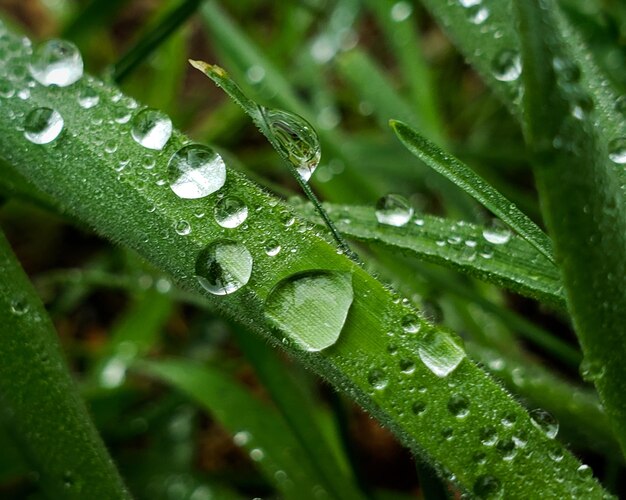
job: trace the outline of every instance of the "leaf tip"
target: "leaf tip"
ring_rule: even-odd
[[[195,68],[202,72],[208,76],[216,76],[222,78],[228,77],[225,70],[219,66],[210,64],[203,61],[198,60],[188,59],[189,63]]]

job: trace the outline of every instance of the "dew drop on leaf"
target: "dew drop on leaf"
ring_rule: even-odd
[[[476,480],[473,487],[473,491],[477,499],[486,500],[498,499],[503,497],[503,492],[501,483],[495,476],[489,475],[481,475]]]
[[[226,168],[222,157],[213,150],[205,146],[193,144],[182,148],[171,156],[168,166],[168,180],[170,188],[181,198],[188,199],[203,198],[217,191],[224,185],[226,178]]]
[[[498,81],[508,82],[515,81],[521,75],[522,69],[522,65],[520,57],[517,51],[505,49],[496,55],[492,62],[492,68],[494,76]]]
[[[464,395],[456,394],[451,396],[448,402],[447,406],[450,413],[454,416],[458,418],[462,418],[466,417],[469,413],[469,401]]]
[[[417,401],[413,403],[411,407],[411,411],[416,415],[420,415],[424,413],[426,409],[426,404],[422,401]]]
[[[420,331],[421,324],[417,315],[411,313],[404,316],[401,321],[401,325],[404,332],[409,333],[416,333]]]
[[[394,3],[390,11],[390,15],[391,19],[395,22],[400,22],[404,21],[410,17],[413,11],[413,7],[409,2],[403,1],[398,2]]]
[[[64,121],[61,115],[55,110],[45,107],[41,107],[33,110],[26,116],[24,123],[24,136],[31,142],[37,144],[46,144],[55,140],[59,135],[63,129],[64,125]]]
[[[409,202],[405,197],[397,194],[387,194],[379,199],[376,204],[375,211],[376,218],[379,223],[399,227],[406,225],[413,215],[414,211]]]
[[[164,113],[158,110],[148,108],[141,111],[133,117],[131,127],[131,134],[133,138],[137,143],[146,148],[156,150],[162,150],[170,138],[172,133],[172,123],[169,117]]]
[[[531,422],[534,426],[545,434],[548,438],[553,439],[556,437],[559,429],[559,424],[555,417],[544,409],[534,409],[528,413],[531,418]]]
[[[490,226],[483,229],[482,234],[483,238],[488,242],[495,245],[500,245],[505,244],[509,242],[511,237],[511,230],[498,220],[494,220]]]
[[[431,372],[439,377],[446,377],[457,368],[466,355],[464,350],[456,343],[450,335],[444,332],[436,332],[430,331],[418,340],[418,353],[420,358],[425,365]]]
[[[580,365],[579,371],[582,379],[588,382],[593,382],[601,378],[604,374],[604,368],[601,362],[595,361],[591,361],[584,359]]]
[[[414,372],[416,367],[414,362],[410,359],[401,359],[399,362],[399,367],[402,373],[409,374],[413,373]]]
[[[609,156],[610,160],[617,164],[626,164],[626,137],[623,137],[612,140],[608,145],[609,151]]]
[[[177,222],[176,222],[174,226],[175,231],[178,235],[185,236],[190,234],[191,232],[191,225],[185,220],[181,220]]]
[[[479,438],[481,442],[484,446],[494,446],[498,439],[498,435],[496,429],[493,427],[489,426],[480,429],[479,434]]]
[[[78,102],[81,107],[85,109],[89,109],[94,107],[98,105],[100,98],[96,91],[89,87],[84,87],[79,94],[78,98]]]
[[[317,167],[321,157],[321,149],[318,137],[312,126],[302,117],[283,110],[262,108],[262,115],[265,122],[271,143],[278,150],[281,155],[293,165],[300,176],[304,181],[308,181]]]
[[[22,316],[27,313],[29,309],[29,305],[27,301],[21,298],[19,298],[11,301],[10,305],[10,309],[13,314],[17,316]]]
[[[40,83],[45,86],[56,85],[60,87],[68,86],[79,80],[83,74],[83,63],[82,58],[78,49],[74,44],[68,41],[54,39],[46,42],[37,48],[33,54],[29,69],[32,76]]]
[[[312,270],[289,276],[278,283],[272,290],[266,300],[264,312],[268,321],[305,350],[312,352],[320,351],[336,343],[344,326],[353,298],[352,276],[345,272],[321,270]]]
[[[274,239],[271,239],[265,242],[265,251],[267,255],[271,257],[275,256],[280,252],[282,247],[278,241]]]
[[[234,293],[248,283],[252,272],[253,259],[248,249],[243,244],[228,240],[216,240],[199,253],[196,262],[195,270],[198,281],[207,291],[215,295],[224,295]]]
[[[382,390],[386,388],[388,384],[388,378],[385,372],[382,369],[376,368],[369,370],[367,378],[369,383],[374,389],[378,390]]]
[[[241,225],[248,218],[248,208],[242,200],[236,197],[229,196],[220,200],[216,205],[214,211],[214,216],[218,225],[225,228],[235,228]]]

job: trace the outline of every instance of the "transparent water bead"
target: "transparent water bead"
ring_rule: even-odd
[[[192,144],[182,148],[172,155],[168,165],[168,180],[170,188],[181,198],[188,199],[203,198],[217,191],[224,185],[226,178],[226,168],[222,157],[210,148],[202,145]]]
[[[83,76],[83,63],[81,55],[77,47],[69,41],[53,39],[46,42],[36,49],[29,65],[29,70],[32,76],[40,83],[45,86],[56,85],[60,87],[66,87],[78,81]]]
[[[470,402],[464,395],[456,394],[451,396],[448,402],[447,406],[450,413],[454,416],[458,418],[465,418],[469,414],[469,410]]]
[[[406,225],[410,220],[413,215],[414,210],[406,198],[397,194],[387,194],[379,199],[376,204],[375,211],[376,218],[379,223],[399,227]]]
[[[502,498],[504,497],[501,483],[495,476],[489,475],[483,475],[478,477],[474,484],[473,491],[477,499],[484,500],[489,500]]]
[[[613,140],[608,144],[609,152],[609,159],[617,164],[626,164],[626,137],[622,137]]]
[[[428,369],[434,374],[439,377],[445,377],[454,371],[466,356],[465,351],[455,341],[449,334],[442,332],[436,332],[430,331],[418,340],[418,353],[421,360]]]
[[[368,371],[368,382],[374,389],[378,390],[382,390],[386,388],[388,384],[388,378],[385,372],[380,369],[376,368]]]
[[[265,251],[267,255],[271,257],[275,256],[280,252],[282,248],[280,244],[277,240],[271,239],[265,242]]]
[[[197,257],[195,270],[198,281],[207,291],[215,295],[224,295],[234,293],[248,283],[252,272],[253,262],[252,256],[248,250],[243,244],[228,240],[218,240],[208,245]]]
[[[50,108],[42,107],[32,110],[26,117],[24,123],[24,136],[31,142],[37,144],[47,144],[55,140],[60,134],[64,126],[64,121],[62,117],[57,111]]]
[[[21,316],[26,314],[29,310],[29,304],[24,298],[18,298],[11,301],[10,306],[11,313],[17,316]]]
[[[509,242],[511,238],[511,230],[501,222],[495,219],[490,226],[483,229],[482,234],[483,238],[488,242],[495,245],[500,245],[505,244]]]
[[[559,428],[559,424],[555,417],[544,409],[534,409],[528,413],[531,418],[531,422],[535,427],[543,432],[549,439],[554,439],[558,433]]]
[[[170,139],[172,132],[172,123],[169,117],[163,112],[153,109],[148,108],[141,111],[133,117],[131,127],[131,134],[135,142],[146,148],[156,150],[161,150]]]
[[[604,367],[601,362],[595,361],[590,361],[584,358],[579,367],[579,372],[583,380],[589,382],[593,382],[603,377],[605,371]]]
[[[520,56],[518,52],[513,50],[503,50],[497,54],[492,62],[492,70],[495,78],[500,81],[507,82],[515,81],[521,75],[522,69],[522,65]]]
[[[265,316],[267,320],[306,351],[315,352],[325,349],[336,343],[345,324],[353,298],[352,276],[345,272],[322,270],[312,270],[296,274],[283,279],[272,290],[265,302]]]
[[[308,181],[317,167],[321,157],[321,149],[318,137],[312,126],[302,117],[282,110],[262,108],[262,113],[272,143],[282,156],[290,162],[304,181]]]
[[[413,6],[409,2],[403,1],[399,1],[394,4],[391,9],[390,14],[391,19],[395,22],[400,22],[404,21],[410,17],[413,11]]]
[[[219,201],[215,206],[214,215],[217,224],[225,228],[235,228],[241,225],[248,218],[248,208],[242,200],[236,197],[228,196]]]
[[[81,91],[78,97],[78,102],[81,107],[85,109],[89,109],[94,107],[99,104],[100,98],[97,93],[94,89],[87,87]]]

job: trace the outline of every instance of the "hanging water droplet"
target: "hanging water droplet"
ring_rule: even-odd
[[[64,121],[61,115],[55,110],[44,107],[40,107],[30,112],[26,117],[24,123],[24,136],[31,142],[37,144],[47,144],[53,141],[58,137],[62,130],[64,125]]]
[[[229,196],[220,200],[215,206],[214,215],[217,224],[225,228],[235,228],[241,225],[248,218],[248,208],[242,200],[236,197]]]
[[[581,376],[585,381],[589,382],[593,382],[601,378],[604,374],[604,367],[601,362],[595,361],[590,361],[584,358],[580,365],[579,371]]]
[[[313,270],[289,276],[278,283],[272,290],[266,300],[265,307],[265,316],[269,322],[307,351],[313,352],[322,350],[336,343],[344,326],[353,298],[352,278],[349,273],[323,270]]]
[[[197,278],[201,285],[209,292],[216,295],[224,295],[234,293],[248,283],[252,272],[253,260],[252,256],[248,250],[243,244],[228,240],[219,240],[210,244],[198,255],[195,268]]]
[[[608,147],[609,151],[609,156],[610,160],[617,164],[626,164],[626,137],[622,137],[613,140],[609,143]]]
[[[169,117],[164,113],[155,109],[148,108],[141,111],[133,117],[132,122],[131,134],[133,138],[137,143],[146,148],[156,150],[162,150],[170,138],[172,133],[172,123]]]
[[[286,160],[290,162],[304,181],[308,181],[318,165],[321,157],[321,149],[318,137],[312,126],[302,117],[283,110],[262,108],[262,115],[268,130],[268,135],[272,144]]]
[[[68,41],[52,39],[46,42],[37,48],[32,57],[29,67],[31,75],[40,83],[45,86],[56,85],[60,87],[68,86],[79,80],[83,74],[83,63],[82,58],[78,49],[74,44]]]
[[[489,227],[484,228],[482,232],[483,238],[488,242],[495,245],[500,245],[508,243],[511,237],[511,230],[500,221],[496,219],[492,223]]]
[[[188,199],[203,198],[217,191],[224,185],[226,178],[226,168],[222,157],[213,150],[205,146],[193,144],[182,148],[172,155],[168,165],[168,180],[170,188],[181,198]]]
[[[282,247],[278,241],[274,239],[271,239],[265,242],[265,251],[267,255],[271,257],[275,256],[280,252]]]
[[[29,304],[25,299],[19,298],[11,301],[10,305],[10,309],[13,314],[17,316],[21,316],[27,313],[29,309]]]
[[[430,331],[418,340],[418,353],[421,360],[430,371],[439,377],[445,377],[457,368],[466,355],[464,350],[456,343],[450,335],[444,332],[436,332]]]
[[[481,500],[490,500],[504,497],[503,496],[503,491],[501,483],[497,478],[491,475],[481,475],[476,480],[474,484],[473,491],[477,498]]]
[[[554,416],[545,410],[541,409],[534,409],[528,413],[531,418],[531,422],[535,427],[543,432],[548,438],[553,439],[556,437],[559,429],[559,424]]]
[[[100,100],[99,96],[93,88],[87,87],[82,89],[78,97],[78,102],[81,107],[85,109],[89,109],[94,107],[98,104]]]
[[[387,387],[388,383],[388,378],[386,374],[383,370],[377,368],[369,371],[368,374],[368,382],[374,389],[378,390],[382,390]]]
[[[452,395],[448,401],[448,409],[451,414],[458,418],[462,418],[466,417],[469,413],[469,400],[461,394],[455,394],[457,395]]]
[[[403,196],[396,194],[389,194],[382,197],[377,201],[375,213],[378,223],[399,227],[406,225],[413,215],[414,211],[408,200]]]
[[[191,225],[185,220],[181,220],[177,222],[176,222],[174,226],[174,228],[177,234],[182,236],[189,235],[191,232]]]
[[[492,68],[494,76],[498,81],[509,82],[514,81],[521,75],[522,69],[522,63],[518,52],[511,50],[503,50],[497,54],[492,63]]]

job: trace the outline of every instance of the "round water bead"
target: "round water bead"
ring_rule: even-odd
[[[229,196],[220,200],[215,206],[214,215],[217,224],[225,228],[235,228],[241,225],[248,218],[248,208],[242,200],[236,197]]]
[[[500,245],[505,244],[509,242],[511,237],[511,230],[499,220],[495,219],[490,226],[486,227],[482,232],[483,238],[488,242],[495,245]]]
[[[405,197],[397,194],[388,194],[388,195],[381,197],[376,204],[376,210],[375,212],[378,223],[399,227],[406,225],[413,215],[414,211],[409,202]]]
[[[522,63],[518,52],[513,50],[503,50],[497,54],[492,62],[492,68],[494,76],[498,81],[508,82],[515,81],[521,75],[522,69]]]
[[[53,39],[46,42],[38,47],[33,54],[29,67],[31,75],[40,83],[45,86],[56,85],[60,87],[68,86],[79,80],[83,74],[83,63],[81,55],[77,47],[69,41]]]
[[[202,145],[192,144],[179,149],[170,159],[168,166],[168,180],[170,188],[181,198],[188,199],[203,198],[217,191],[224,185],[226,178],[226,168],[222,157],[210,148]]]
[[[169,117],[162,112],[154,109],[149,108],[141,111],[133,117],[132,122],[131,134],[133,138],[137,143],[146,148],[156,150],[162,150],[170,138],[172,133],[172,123]]]
[[[626,137],[623,137],[612,140],[608,145],[609,151],[609,156],[610,160],[617,164],[626,164]]]
[[[209,292],[215,295],[224,295],[234,293],[248,283],[252,272],[253,262],[252,256],[248,250],[243,244],[228,240],[219,240],[210,244],[198,254],[195,268],[196,276],[200,284]]]
[[[541,409],[534,409],[528,413],[531,418],[531,422],[535,427],[543,432],[548,438],[553,439],[556,437],[559,429],[559,424],[554,416],[545,410]]]
[[[26,117],[24,123],[24,136],[31,142],[37,144],[47,144],[55,140],[61,132],[64,126],[64,121],[62,117],[57,111],[50,108],[42,107],[32,110]]]

